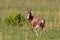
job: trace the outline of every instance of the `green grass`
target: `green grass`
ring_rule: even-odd
[[[44,31],[44,32],[43,36],[40,36],[40,34],[37,38],[34,31],[33,33],[30,29],[25,28],[27,27],[15,26],[2,26],[1,28],[0,26],[0,30],[3,30],[1,31],[3,34],[2,38],[3,36],[3,40],[59,40],[60,39],[60,35],[59,31],[60,33],[60,28],[53,28],[55,27],[50,28],[46,28]],[[29,32],[29,30],[30,30],[30,31]]]
[[[0,37],[3,39],[0,39],[1,40],[60,40],[60,0],[0,0]],[[40,18],[40,16],[44,18],[46,22],[45,25],[44,29],[44,33],[42,37],[39,35],[37,38],[35,32],[32,32],[31,30],[31,26],[29,22],[28,22],[26,18],[26,13],[27,9],[29,9],[32,8],[32,12],[34,16],[39,16]],[[6,25],[3,20],[5,20],[2,18],[8,17],[10,15],[12,14],[10,13],[14,13],[12,15],[14,15],[14,16],[19,13],[22,13],[20,14],[24,17],[22,18],[25,18],[24,22],[25,21],[27,22],[22,23],[25,25],[20,24],[22,25]],[[1,36],[1,34],[2,34],[2,35]]]

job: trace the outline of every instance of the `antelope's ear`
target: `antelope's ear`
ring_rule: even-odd
[[[32,8],[30,9],[27,8],[27,12],[31,12]]]
[[[30,9],[29,11],[30,13],[32,9]]]

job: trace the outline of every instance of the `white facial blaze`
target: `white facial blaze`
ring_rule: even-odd
[[[29,19],[29,14],[27,14],[27,19]]]

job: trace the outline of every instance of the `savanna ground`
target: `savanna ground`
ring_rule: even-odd
[[[60,0],[0,0],[0,40],[60,40]],[[45,24],[43,36],[40,36],[40,34],[37,38],[34,31],[33,33],[31,30],[31,27],[28,21],[29,20],[26,20],[26,12],[28,7],[28,9],[32,8],[32,12],[34,16],[44,17],[43,18],[45,19],[46,23]],[[10,15],[16,16],[15,15],[19,13],[20,13],[25,19],[24,21],[23,19],[23,23],[19,25],[8,25],[4,22],[4,18],[9,16]]]

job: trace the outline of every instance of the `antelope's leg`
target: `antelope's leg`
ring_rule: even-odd
[[[32,28],[32,33],[33,31],[33,26]]]
[[[43,27],[41,27],[41,31],[40,35],[43,35]]]
[[[36,36],[38,36],[37,30],[35,28]]]
[[[38,24],[35,28],[36,36],[38,36],[38,31],[37,33]]]

